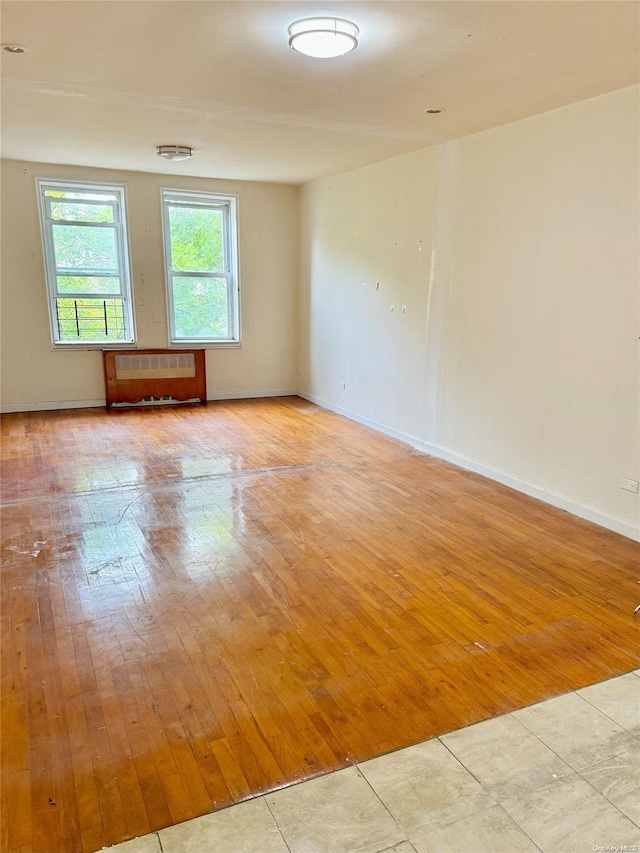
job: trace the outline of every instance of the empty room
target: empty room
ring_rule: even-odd
[[[640,329],[639,6],[632,1],[334,0],[2,0],[1,345],[1,853],[368,853],[587,853],[640,848]]]

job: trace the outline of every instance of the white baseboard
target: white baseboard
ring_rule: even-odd
[[[423,442],[421,449],[426,453],[450,462],[460,467],[474,472],[584,519],[640,542],[640,528],[633,523],[576,501],[566,496],[553,492],[520,479],[498,469],[459,454],[444,447]]]
[[[362,424],[386,435],[408,444],[420,450],[424,450],[424,441],[407,433],[390,428],[379,422],[360,415],[348,409],[328,402],[304,392],[296,391],[297,396],[307,400],[321,407],[329,410]]]
[[[0,406],[0,413],[4,414],[9,413],[43,411],[81,408],[106,407],[106,401],[103,397],[102,399],[75,400],[58,401],[26,402],[5,404]]]
[[[272,397],[293,396],[297,396],[298,392],[292,389],[276,389],[274,390],[246,391],[238,391],[216,392],[208,395],[207,399],[210,401],[216,401],[238,399],[265,398]]]
[[[106,399],[101,399],[30,402],[5,404],[0,406],[0,414],[54,410],[59,410],[79,408],[106,407]],[[262,391],[244,391],[222,392],[211,394],[207,399],[213,401],[231,399],[243,399],[263,397],[296,396],[297,392],[291,389],[278,389]]]
[[[299,391],[297,395],[324,408],[345,416],[377,431],[408,444],[418,450],[479,474],[513,489],[634,540],[640,541],[640,527],[631,522],[578,502],[568,497],[527,482],[500,470],[441,446],[432,444],[403,432],[392,429],[376,421],[359,415],[345,408],[332,404],[306,393]]]

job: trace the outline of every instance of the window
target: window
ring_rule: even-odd
[[[170,338],[172,343],[240,343],[238,284],[237,241],[237,200],[232,196],[185,192],[164,189],[162,193],[165,252]]]
[[[53,342],[57,345],[120,345],[134,342],[134,333],[125,211],[124,186],[71,183],[39,180],[38,185],[51,325]]]

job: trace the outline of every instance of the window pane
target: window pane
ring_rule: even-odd
[[[90,222],[113,222],[113,207],[110,205],[72,202],[62,200],[51,202],[51,215],[54,220],[68,220]]]
[[[57,283],[58,293],[76,294],[80,293],[87,294],[111,295],[120,293],[120,281],[118,277],[66,276],[57,276]]]
[[[63,189],[57,190],[51,189],[47,189],[44,194],[50,198],[96,201],[119,201],[119,194],[115,192],[82,190],[74,191]]]
[[[175,276],[172,278],[175,327],[176,338],[198,339],[205,338],[220,338],[225,339],[229,337],[228,301],[226,279],[194,278]]]
[[[179,207],[168,207],[171,250],[171,268],[178,271],[217,272],[225,272],[223,245],[223,212],[218,209]]]
[[[122,299],[88,299],[56,298],[58,336],[61,342],[100,341],[112,341],[125,340],[124,307]]]
[[[68,269],[101,270],[118,271],[118,262],[116,244],[116,233],[115,228],[65,225],[52,225],[56,267]]]

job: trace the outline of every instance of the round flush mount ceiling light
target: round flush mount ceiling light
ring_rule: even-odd
[[[296,21],[288,27],[289,37],[289,46],[296,51],[315,58],[332,58],[341,56],[354,50],[358,45],[359,29],[357,25],[345,19],[326,17],[319,18],[307,18]]]
[[[190,147],[178,145],[161,145],[157,147],[157,155],[169,161],[181,161],[186,160],[193,156],[193,149]]]
[[[15,44],[7,44],[2,46],[2,49],[6,52],[12,54],[21,54],[25,53],[25,48],[19,45]]]

